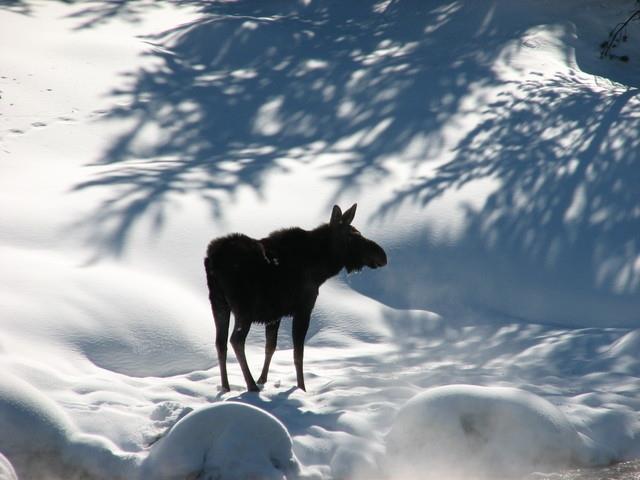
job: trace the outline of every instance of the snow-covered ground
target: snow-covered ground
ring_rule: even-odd
[[[0,479],[34,479],[263,478],[356,479],[555,478],[552,473],[640,459],[640,150],[640,56],[640,23],[630,25],[628,42],[617,48],[631,56],[628,63],[599,59],[599,43],[638,5],[631,0],[415,1],[112,1],[70,2],[14,0],[0,4],[0,454]],[[355,226],[387,249],[388,267],[332,280],[322,287],[304,350],[307,392],[296,390],[288,320],[283,324],[268,383],[259,394],[248,393],[233,354],[229,358],[231,393],[221,393],[202,260],[209,239],[235,230],[259,237],[285,225],[310,228],[328,220],[334,202],[346,207],[358,201]],[[262,362],[264,327],[255,326],[246,353],[255,374]]]

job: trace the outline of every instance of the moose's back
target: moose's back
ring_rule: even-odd
[[[293,314],[300,299],[300,289],[303,283],[300,266],[295,264],[287,255],[281,255],[280,249],[274,249],[273,243],[260,241],[243,234],[236,233],[212,240],[207,249],[208,275],[214,275],[215,283],[223,291],[216,294],[222,293],[235,315],[244,315],[259,323],[268,323]]]

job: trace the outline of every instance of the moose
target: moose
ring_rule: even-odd
[[[373,269],[387,265],[387,257],[383,248],[373,241],[366,238],[351,224],[355,215],[357,203],[343,213],[337,205],[333,207],[329,223],[323,224],[310,231],[297,227],[273,231],[267,238],[257,239],[238,233],[214,239],[209,243],[204,261],[210,302],[216,328],[216,346],[223,391],[230,391],[226,365],[230,312],[234,314],[235,321],[230,340],[249,391],[258,391],[258,384],[266,384],[271,359],[276,348],[278,331],[282,317],[292,317],[293,354],[298,388],[306,391],[303,373],[303,360],[304,342],[320,286],[345,268],[347,272],[359,271],[366,266]],[[264,323],[266,337],[265,356],[262,372],[256,384],[249,369],[245,354],[245,341],[252,323]]]

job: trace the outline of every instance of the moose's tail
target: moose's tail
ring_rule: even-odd
[[[210,295],[213,290],[214,282],[213,273],[211,267],[211,261],[208,257],[204,257],[204,265],[206,276],[207,281],[207,285],[209,289]]]
[[[204,260],[204,266],[205,270],[210,301],[212,308],[220,308],[229,311],[230,306],[220,282],[216,277],[212,263],[212,259],[207,256]]]

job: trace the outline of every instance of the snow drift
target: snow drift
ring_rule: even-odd
[[[300,465],[292,450],[292,440],[285,426],[273,416],[254,406],[233,402],[223,402],[191,412],[174,425],[169,432],[154,445],[142,467],[142,478],[151,478],[161,480],[178,480],[186,478],[213,478],[221,480],[247,480],[252,479],[293,480],[301,477]]]
[[[5,373],[0,381],[0,450],[6,454],[24,478],[57,478],[72,477],[79,474],[88,475],[92,478],[129,478],[135,474],[138,461],[136,457],[119,451],[113,443],[99,436],[88,435],[78,431],[66,414],[54,401],[25,381]],[[4,471],[10,472],[9,467],[5,466]]]
[[[559,470],[582,464],[587,457],[582,451],[583,447],[577,432],[563,413],[549,402],[536,395],[515,388],[451,385],[426,390],[414,397],[400,409],[386,440],[389,468],[394,472],[401,471],[402,478],[423,479],[454,478],[515,478],[539,470]]]
[[[80,352],[92,362],[102,368],[132,376],[167,376],[208,367],[213,363],[210,340],[213,329],[206,321],[210,314],[194,295],[178,285],[145,273],[104,265],[81,268],[65,257],[57,257],[47,252],[0,246],[0,262],[4,267],[0,272],[0,282],[5,286],[0,294],[0,300],[4,307],[4,331],[21,337],[26,332],[32,338]],[[184,317],[201,319],[200,328],[182,323]],[[123,283],[123,278],[128,278],[131,283]],[[160,305],[159,298],[167,299]]]
[[[13,468],[11,464],[4,455],[0,454],[0,480],[17,480],[17,477]]]

